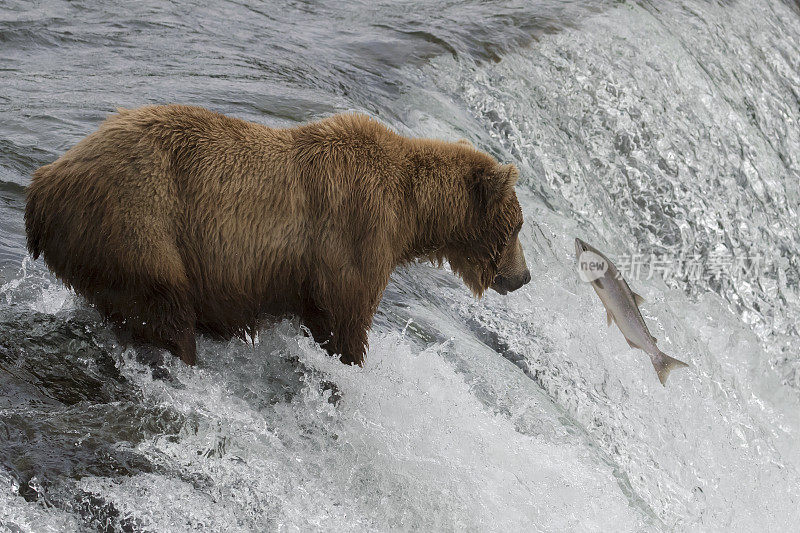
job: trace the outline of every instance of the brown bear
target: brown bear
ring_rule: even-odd
[[[196,363],[195,331],[217,337],[252,336],[262,316],[296,314],[322,346],[346,363],[362,364],[372,319],[394,267],[421,257],[441,264],[445,259],[477,296],[490,287],[501,293],[514,290],[531,280],[517,235],[524,221],[514,188],[518,174],[514,165],[504,165],[467,143],[405,138],[363,114],[343,114],[292,128],[277,129],[221,115],[199,107],[168,105],[118,111],[56,161],[37,170],[28,189],[25,217],[28,248],[34,258],[42,254],[49,268],[121,330],[139,342],[166,349],[190,365]]]

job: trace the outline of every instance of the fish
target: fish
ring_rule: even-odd
[[[575,248],[579,274],[582,280],[590,283],[606,309],[608,326],[615,323],[624,336],[630,347],[642,350],[649,355],[661,384],[666,386],[666,381],[671,371],[689,365],[662,352],[656,345],[657,341],[650,333],[638,307],[644,303],[644,298],[631,290],[615,265],[604,255],[595,248],[576,237]]]

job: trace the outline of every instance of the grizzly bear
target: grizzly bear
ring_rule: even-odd
[[[444,259],[478,297],[489,287],[501,293],[514,290],[531,280],[517,235],[524,221],[514,188],[518,173],[514,165],[504,165],[467,143],[405,138],[363,114],[343,114],[292,128],[278,129],[224,116],[199,107],[168,105],[118,111],[56,161],[37,170],[28,189],[25,217],[28,249],[35,259],[41,254],[55,275],[94,305],[104,317],[137,342],[165,349],[189,364],[196,363],[195,331],[221,338],[253,336],[262,316],[297,314],[317,342],[348,364],[363,364],[369,327],[394,267],[422,257],[441,264]]]

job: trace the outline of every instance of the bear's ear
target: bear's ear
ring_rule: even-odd
[[[490,169],[480,170],[476,172],[475,181],[476,192],[479,202],[489,208],[497,202],[501,202],[513,193],[514,187],[518,179],[518,169],[512,164],[505,165],[497,165]]]
[[[462,138],[455,142],[458,144],[464,145],[472,148],[476,148],[472,142],[465,138]]]
[[[504,180],[505,184],[508,189],[513,189],[518,182],[519,174],[518,170],[516,166],[512,164],[507,164],[505,165],[500,165],[500,169],[498,173],[501,175],[501,179]]]

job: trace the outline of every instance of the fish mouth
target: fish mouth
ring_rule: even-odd
[[[580,256],[583,252],[588,250],[588,246],[585,242],[578,238],[576,238],[575,241],[575,246],[576,256]]]

